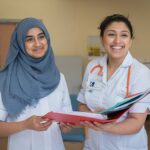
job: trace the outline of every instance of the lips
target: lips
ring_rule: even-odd
[[[124,48],[126,46],[111,46],[112,49],[114,49],[118,50]]]
[[[40,51],[44,49],[41,47],[37,47],[39,48],[34,48],[33,51]]]

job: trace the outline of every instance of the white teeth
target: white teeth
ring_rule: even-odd
[[[120,49],[124,47],[121,46],[112,46],[113,49]]]

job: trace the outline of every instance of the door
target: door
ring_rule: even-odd
[[[0,19],[0,68],[2,68],[5,62],[9,46],[9,42],[10,42],[11,35],[16,25],[19,21],[20,20],[15,21],[17,20],[4,20]],[[0,150],[3,149],[1,150],[6,150],[7,148],[7,138],[0,138]]]
[[[17,21],[10,21],[12,20],[8,21],[10,20],[4,21],[0,20],[0,68],[2,68],[5,62],[9,46],[9,42],[10,42],[11,35],[17,23]]]

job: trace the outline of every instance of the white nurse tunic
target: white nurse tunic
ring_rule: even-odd
[[[107,56],[94,60],[89,63],[85,72],[84,79],[83,78],[82,88],[79,93],[77,98],[79,102],[86,104],[92,111],[99,108],[107,108],[117,103],[122,101],[126,96],[128,71],[131,65],[131,73],[129,85],[129,90],[130,94],[133,94],[144,91],[150,87],[150,70],[145,66],[132,57],[130,53],[128,53],[122,64],[120,66],[107,82]],[[84,150],[147,150],[147,137],[144,126],[139,132],[134,134],[128,135],[122,135],[114,134],[106,132],[100,132],[89,129],[88,137],[85,142]],[[142,100],[135,104],[129,111],[131,113],[138,113],[145,112],[146,109],[150,109],[150,96],[147,96]],[[128,116],[128,112],[122,116],[118,121],[122,121]]]
[[[41,132],[39,131],[27,130],[19,132],[20,133],[12,134],[8,139],[8,150],[64,150],[64,146],[63,141],[61,136],[61,132],[59,126],[56,122],[52,122],[54,123],[49,127],[47,131],[43,131]],[[8,115],[4,107],[2,101],[0,96],[0,120],[9,122],[13,121],[15,122],[23,120],[33,115],[39,115],[41,116],[45,114],[50,111],[71,111],[71,104],[67,87],[65,79],[63,75],[61,73],[61,77],[60,82],[57,88],[49,95],[41,99],[37,105],[31,107],[27,106],[25,110],[23,112],[18,118],[13,118]]]

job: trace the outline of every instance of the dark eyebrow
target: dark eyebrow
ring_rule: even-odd
[[[33,37],[32,35],[28,35],[24,38],[28,38]],[[38,34],[39,35],[37,36],[42,35],[44,34],[45,36],[44,32],[42,32]]]
[[[41,35],[45,35],[44,32],[42,32],[38,34],[38,36]]]
[[[28,35],[24,38],[28,38],[33,37],[33,36]]]
[[[128,31],[121,31],[125,33],[131,33]]]
[[[130,32],[126,30],[124,30],[120,32],[129,33],[130,33]],[[105,30],[108,32],[115,32],[115,30]]]

